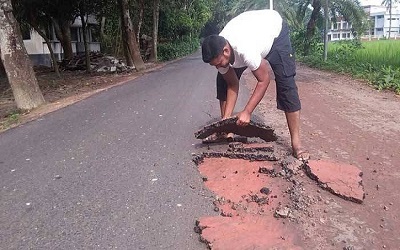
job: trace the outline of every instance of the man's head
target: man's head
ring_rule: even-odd
[[[218,68],[221,67],[226,67],[229,65],[231,52],[231,48],[225,38],[221,36],[217,35],[210,35],[203,40],[202,45],[202,57],[204,62],[209,64]]]

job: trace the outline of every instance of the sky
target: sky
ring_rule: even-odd
[[[360,0],[361,5],[381,5],[382,1],[383,0]]]
[[[382,0],[360,0],[360,2],[362,6],[369,5],[382,5],[380,4],[384,1]]]

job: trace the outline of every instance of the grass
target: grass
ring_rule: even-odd
[[[355,61],[363,63],[367,63],[373,66],[377,67],[385,65],[385,66],[400,67],[400,40],[380,40],[378,41],[370,41],[362,42],[360,48],[354,51],[352,55]],[[333,56],[337,50],[340,49],[340,46],[343,46],[343,43],[330,43],[328,49],[328,53]]]
[[[352,41],[330,42],[328,46],[328,59],[325,63],[322,58],[322,52],[320,48],[315,49],[313,55],[302,58],[302,61],[311,66],[338,72],[348,73],[358,78],[365,79],[369,81],[374,87],[380,90],[385,89],[393,90],[398,94],[400,94],[400,40],[381,40],[377,41],[368,41],[362,42]]]
[[[4,130],[9,128],[14,125],[19,123],[20,118],[22,114],[22,111],[20,110],[16,110],[11,112],[5,117],[6,118],[1,120],[3,121],[0,121],[0,130]]]

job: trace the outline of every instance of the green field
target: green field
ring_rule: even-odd
[[[352,53],[348,55],[353,58],[348,58],[362,64],[370,64],[375,67],[385,66],[400,67],[400,40],[380,40],[376,41],[365,41],[361,43],[361,48],[356,50]],[[328,49],[328,53],[331,55],[335,53],[340,46],[342,46],[342,43],[330,43]]]
[[[362,42],[352,41],[329,42],[328,46],[328,56],[327,61],[323,60],[321,48],[317,52],[310,56],[304,57],[302,61],[311,66],[338,72],[348,73],[357,78],[365,79],[369,81],[371,85],[380,90],[385,89],[393,90],[400,95],[400,40],[380,40],[376,41],[364,41]],[[319,48],[323,47],[322,43]]]

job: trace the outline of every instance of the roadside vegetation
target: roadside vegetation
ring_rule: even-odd
[[[300,60],[310,66],[341,73],[347,73],[357,78],[364,79],[371,83],[376,89],[381,90],[385,89],[394,91],[400,95],[400,40],[395,40],[361,41],[355,40],[354,41],[332,42],[328,44],[328,56],[326,61],[323,60],[323,44],[317,44],[316,48],[311,55],[299,58]]]

